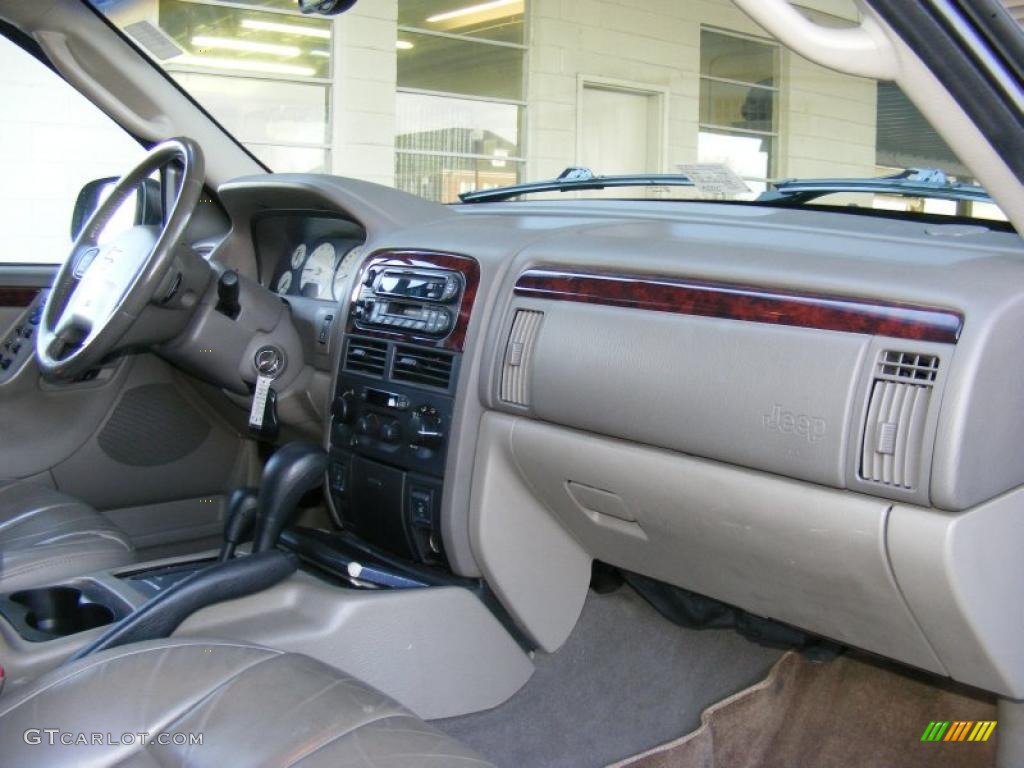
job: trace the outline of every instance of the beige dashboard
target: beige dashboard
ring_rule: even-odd
[[[466,330],[447,455],[441,522],[448,562],[456,574],[484,578],[526,636],[546,651],[564,643],[582,608],[593,558],[653,577],[827,637],[1015,698],[1024,698],[1024,649],[1019,645],[1022,617],[1006,607],[1024,584],[1024,566],[1013,552],[1024,536],[1024,454],[1016,448],[1024,417],[1024,381],[1014,363],[1024,355],[1024,248],[1014,232],[830,212],[694,203],[592,201],[512,203],[446,209],[371,185],[325,177],[270,176],[232,182],[220,191],[234,218],[260,207],[328,210],[366,227],[365,255],[408,248],[471,258],[479,265],[479,287]],[[338,303],[330,369],[336,371],[349,307]]]

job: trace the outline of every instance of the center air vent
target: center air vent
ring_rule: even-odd
[[[879,358],[873,383],[863,437],[860,473],[862,478],[871,482],[912,490],[917,487],[929,405],[939,366],[939,358],[933,355],[891,351],[883,351]]]
[[[367,339],[349,339],[345,357],[345,366],[346,370],[370,374],[376,376],[383,376],[386,368],[387,354],[387,346],[386,342],[380,342]]]
[[[399,345],[396,346],[391,378],[395,381],[401,381],[446,389],[450,384],[454,359],[452,355],[443,352]]]

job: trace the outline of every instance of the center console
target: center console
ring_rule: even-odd
[[[339,361],[329,434],[329,488],[338,524],[378,547],[423,564],[446,566],[440,516],[449,436],[463,345],[479,281],[479,266],[473,258],[450,254],[415,251],[381,251],[370,256],[364,263],[349,307],[346,342]]]

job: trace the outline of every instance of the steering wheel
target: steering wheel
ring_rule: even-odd
[[[125,337],[168,276],[175,259],[176,248],[190,220],[203,188],[205,163],[198,143],[186,138],[173,138],[155,145],[135,167],[119,179],[109,195],[91,215],[75,240],[68,256],[59,269],[45,304],[36,338],[36,357],[41,372],[50,379],[73,380],[122,347]],[[176,195],[162,226],[135,225],[102,245],[97,242],[105,227],[123,203],[146,178],[176,160],[181,173]]]

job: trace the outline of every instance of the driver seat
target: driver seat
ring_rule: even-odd
[[[0,593],[54,583],[100,570],[123,566],[134,561],[134,549],[126,534],[89,506],[78,500],[44,485],[22,481],[0,481]]]

